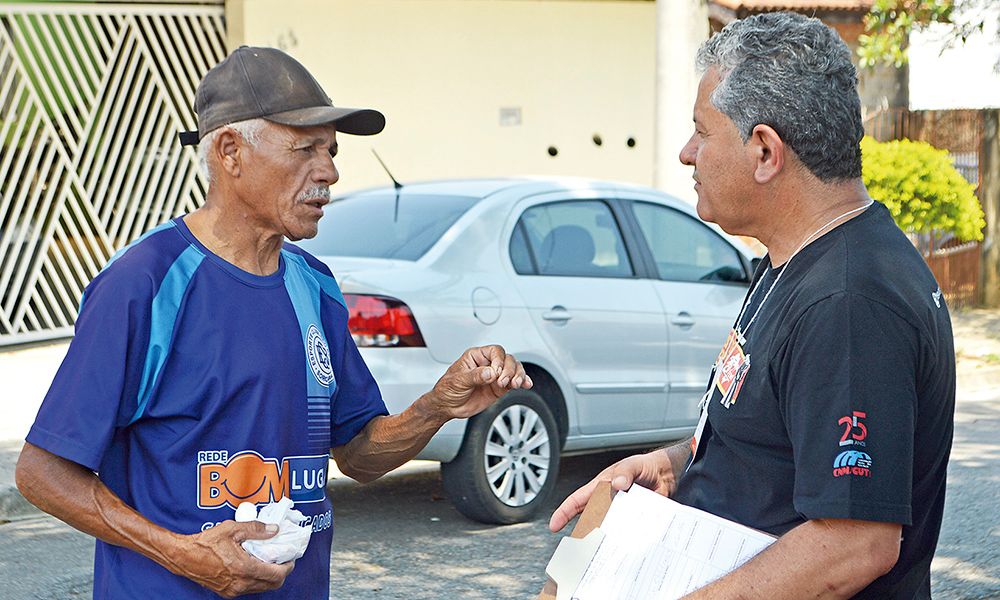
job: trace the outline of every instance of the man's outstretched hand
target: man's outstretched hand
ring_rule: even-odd
[[[430,395],[433,407],[445,418],[467,418],[475,415],[488,407],[510,390],[517,389],[530,389],[534,382],[525,374],[523,366],[514,356],[509,354],[498,344],[467,349],[458,360],[452,364],[435,385]]]
[[[360,482],[371,481],[415,457],[442,425],[452,419],[472,417],[490,406],[511,389],[529,389],[533,384],[520,363],[497,344],[467,349],[458,360],[450,366],[430,391],[424,394],[400,414],[373,418],[349,443],[330,449],[341,471]]]

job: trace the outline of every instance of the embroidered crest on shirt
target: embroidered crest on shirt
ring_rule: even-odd
[[[334,375],[328,346],[318,328],[314,325],[310,325],[307,331],[306,348],[306,353],[310,368],[315,378],[321,385],[329,387],[334,379]]]
[[[936,291],[931,294],[934,302],[937,308],[941,308],[941,300],[943,293],[939,286]]]

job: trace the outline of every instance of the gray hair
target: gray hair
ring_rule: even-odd
[[[199,142],[197,152],[199,169],[208,182],[213,182],[214,176],[208,160],[208,154],[211,149],[218,134],[225,129],[233,130],[252,148],[260,142],[260,135],[266,123],[264,119],[256,118],[230,123],[213,130],[205,135]]]
[[[756,125],[763,124],[772,127],[786,144],[790,146],[810,172],[826,183],[861,177],[860,141],[863,135],[856,70],[851,61],[851,52],[836,32],[817,19],[793,13],[779,12],[759,14],[731,23],[703,44],[697,55],[697,66],[701,73],[714,66],[722,78],[710,98],[712,104],[731,119],[746,143]]]

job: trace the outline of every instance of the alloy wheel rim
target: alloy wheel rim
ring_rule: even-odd
[[[548,477],[550,461],[550,438],[544,422],[536,411],[525,405],[514,404],[501,412],[491,423],[486,439],[484,462],[487,482],[493,494],[503,503],[512,507],[524,506],[536,498],[541,491]]]

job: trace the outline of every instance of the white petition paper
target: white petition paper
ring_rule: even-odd
[[[773,542],[775,538],[739,524],[676,502],[640,486],[634,484],[629,490],[616,495],[600,527],[605,537],[573,596],[574,600],[605,600],[613,598],[623,600],[673,600],[704,586],[741,565]]]

